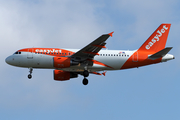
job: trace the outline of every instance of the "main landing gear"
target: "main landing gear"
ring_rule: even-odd
[[[88,84],[88,80],[89,79],[85,78],[89,76],[89,74],[88,70],[84,70],[83,74],[84,78],[82,82],[84,84],[82,85],[87,85]]]
[[[84,78],[82,82],[84,84],[82,85],[87,85],[88,83],[88,79]]]
[[[28,68],[31,70],[29,71],[30,73],[28,76],[29,80],[30,79],[32,78],[32,74],[31,76],[33,69],[32,68]]]

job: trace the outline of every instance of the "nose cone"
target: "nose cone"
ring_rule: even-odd
[[[7,57],[5,60],[7,64],[10,64],[10,60],[11,62],[10,57]]]
[[[5,61],[6,63],[10,65],[14,65],[14,57],[10,56],[6,58]]]

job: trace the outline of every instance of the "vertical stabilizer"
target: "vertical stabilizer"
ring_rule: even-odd
[[[171,25],[172,24],[161,24],[155,31],[144,43],[139,49],[141,51],[157,52],[165,48],[166,43],[169,32]]]

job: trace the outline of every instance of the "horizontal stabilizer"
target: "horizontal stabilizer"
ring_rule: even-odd
[[[168,47],[154,54],[149,56],[148,58],[152,60],[154,60],[162,57],[166,55],[172,48],[173,47]]]

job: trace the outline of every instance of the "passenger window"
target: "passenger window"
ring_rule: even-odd
[[[110,55],[113,56],[113,54]]]
[[[21,52],[18,53],[21,54]]]

